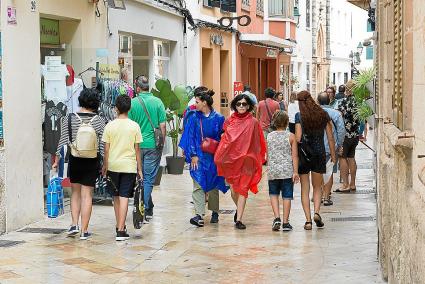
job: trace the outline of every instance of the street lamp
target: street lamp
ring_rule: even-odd
[[[357,47],[357,51],[359,54],[360,55],[361,55],[363,50],[363,46],[361,42],[359,42]]]
[[[296,22],[297,28],[299,25],[299,20],[301,15],[300,15],[298,7],[295,6],[293,11],[293,15],[294,19]]]

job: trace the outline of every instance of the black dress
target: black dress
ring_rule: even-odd
[[[298,148],[299,153],[299,174],[307,174],[311,172],[322,174],[326,173],[326,154],[325,150],[324,141],[325,128],[322,128],[310,133],[306,133],[302,130],[304,132],[302,137],[301,142]],[[295,114],[295,124],[300,123],[302,128],[300,113]]]

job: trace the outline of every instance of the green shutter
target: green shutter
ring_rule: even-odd
[[[373,46],[368,46],[366,49],[366,59],[369,60],[373,60]]]

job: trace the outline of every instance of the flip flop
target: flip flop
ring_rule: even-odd
[[[333,192],[340,193],[350,193],[351,191],[351,189],[344,190],[340,189],[337,189]]]
[[[313,219],[316,224],[317,227],[320,228],[324,227],[324,222],[323,224],[322,218],[319,213],[315,213],[314,216],[314,218]]]

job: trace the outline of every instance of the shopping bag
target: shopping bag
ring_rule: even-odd
[[[330,178],[333,173],[334,164],[330,159],[326,164],[326,173],[324,174],[323,175],[324,184],[328,183],[328,182]]]
[[[64,214],[64,197],[63,188],[61,184],[62,180],[63,179],[56,176],[50,179],[48,187],[46,194],[46,200],[47,214],[49,218],[55,218],[63,214]]]
[[[144,209],[144,191],[143,180],[140,179],[136,181],[134,197],[133,216],[133,224],[135,229],[141,229],[144,219],[145,214]]]

